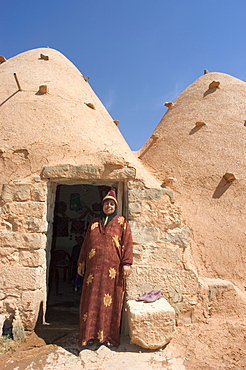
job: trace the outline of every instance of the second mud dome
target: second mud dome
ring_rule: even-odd
[[[131,275],[127,280],[122,322],[122,334],[129,341],[129,322],[126,315],[126,304],[146,291],[159,290],[172,309],[173,334],[169,345],[182,360],[179,366],[184,366],[185,362],[192,364],[190,353],[201,358],[203,354],[202,349],[197,356],[191,348],[193,338],[186,344],[183,339],[194,334],[200,336],[197,340],[211,354],[209,341],[199,339],[205,331],[207,336],[217,341],[221,334],[227,343],[223,353],[235,352],[235,363],[241,365],[241,354],[228,344],[227,339],[234,335],[241,344],[241,335],[235,323],[245,329],[240,320],[246,315],[245,274],[245,172],[246,134],[245,127],[246,105],[246,83],[223,73],[207,73],[192,84],[171,104],[166,105],[168,110],[143,148],[137,153],[131,151],[113,119],[90,87],[88,81],[66,57],[49,47],[26,51],[0,64],[0,103],[1,107],[0,160],[1,197],[0,210],[0,312],[11,324],[16,306],[27,333],[33,333],[38,324],[48,322],[58,312],[60,326],[77,325],[80,283],[75,285],[73,252],[79,238],[83,238],[90,220],[99,214],[102,199],[110,188],[117,192],[118,212],[128,219],[132,230],[134,245],[134,262]],[[60,265],[55,264],[55,256],[62,251],[65,257]],[[69,288],[70,299],[62,290],[64,282]],[[215,325],[215,318],[221,323],[222,329]],[[17,87],[14,72],[21,83]],[[56,336],[51,343],[60,343]],[[227,363],[234,364],[230,355]],[[153,319],[149,323],[154,326],[157,321]],[[66,321],[70,311],[70,323]]]

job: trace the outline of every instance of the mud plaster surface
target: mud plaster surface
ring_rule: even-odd
[[[153,369],[166,369],[170,370],[197,369],[246,369],[246,322],[245,317],[218,318],[218,317],[208,319],[203,323],[179,327],[176,328],[172,341],[164,348],[157,351],[149,351],[129,343],[129,337],[122,337],[120,346],[116,350],[111,350],[103,346],[96,350],[81,350],[77,345],[77,327],[72,328],[66,331],[61,328],[49,332],[46,328],[46,333],[39,331],[48,343],[50,339],[53,344],[48,344],[35,333],[28,337],[27,342],[17,346],[15,352],[0,355],[0,369],[17,370],[29,370],[74,369],[90,369],[94,370],[107,369],[123,370],[140,368],[144,370]]]

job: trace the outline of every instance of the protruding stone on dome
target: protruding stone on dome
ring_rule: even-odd
[[[6,58],[4,56],[0,55],[0,63],[2,63],[6,62]]]
[[[120,122],[121,121],[117,120],[112,121],[117,125],[120,123]]]
[[[200,274],[204,272],[212,277],[221,278],[231,281],[238,286],[244,287],[246,276],[245,263],[240,265],[241,261],[246,259],[245,240],[245,224],[246,220],[244,210],[246,206],[244,191],[246,184],[245,174],[246,159],[245,155],[246,143],[246,118],[243,114],[245,108],[246,94],[246,83],[232,76],[223,73],[212,72],[201,76],[179,95],[174,102],[175,109],[164,115],[154,132],[159,134],[160,138],[155,145],[150,145],[153,140],[149,139],[138,154],[144,164],[157,174],[161,184],[165,185],[164,181],[169,175],[174,177],[178,180],[169,187],[175,191],[176,201],[182,209],[182,214],[192,231],[195,242],[191,247],[195,262]],[[205,122],[206,126],[196,127],[198,121]],[[230,252],[225,248],[226,244],[230,246]]]
[[[206,123],[202,122],[203,121],[200,121],[196,122],[195,126],[196,124],[196,127],[206,126]]]
[[[89,77],[83,76],[83,78],[87,83],[90,78],[91,77]]]
[[[167,102],[163,105],[169,108],[171,108],[173,105],[173,103],[171,102]]]
[[[152,134],[150,138],[152,139],[152,143],[156,142],[158,140],[159,136],[159,134]]]
[[[38,94],[43,94],[41,95],[46,94],[48,93],[48,89],[47,85],[40,85],[39,87]]]
[[[218,81],[212,81],[209,85],[209,89],[215,89],[219,88],[220,84],[220,82]]]
[[[2,141],[1,145],[6,151],[1,157],[7,160],[0,163],[7,170],[1,172],[2,183],[9,182],[11,177],[16,178],[30,176],[30,165],[35,175],[40,174],[44,166],[54,166],[68,164],[74,166],[86,164],[104,166],[106,159],[106,152],[114,163],[119,158],[124,158],[135,170],[140,178],[145,180],[148,185],[159,186],[159,182],[145,169],[131,150],[111,117],[88,83],[84,81],[83,74],[65,57],[59,52],[50,48],[40,48],[24,52],[10,59],[0,67],[1,71],[0,78],[1,129]],[[19,155],[20,143],[30,154],[28,158]],[[16,81],[8,79],[15,71],[18,76],[20,85],[17,89]],[[131,170],[124,163],[126,175],[127,179]],[[40,85],[47,85],[48,93],[44,90],[39,90]],[[39,59],[41,54],[49,57],[49,61]],[[22,88],[25,93],[19,94],[19,88]],[[111,168],[112,177],[115,173]],[[91,174],[91,179],[95,175]],[[42,158],[46,158],[44,162]]]
[[[204,75],[208,73],[210,72],[206,69],[204,69]]]
[[[49,56],[42,54],[40,54],[40,59],[48,61],[46,60],[49,60]]]
[[[232,173],[226,172],[228,173],[225,173],[223,177],[226,181],[230,183],[236,180],[236,178],[234,174]]]
[[[21,89],[19,81],[16,73],[14,73],[14,77],[17,84],[18,90],[21,91],[23,90]]]
[[[95,110],[95,108],[94,104],[90,103],[85,103],[89,108],[90,106],[90,108]]]
[[[167,177],[163,180],[163,181],[161,185],[162,188],[166,188],[164,187],[171,185],[175,182],[176,182],[176,178],[169,176]]]

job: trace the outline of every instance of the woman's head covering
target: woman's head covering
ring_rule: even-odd
[[[102,203],[108,199],[110,199],[114,201],[117,207],[117,205],[118,205],[116,197],[116,194],[114,190],[110,190],[104,198],[103,197]]]

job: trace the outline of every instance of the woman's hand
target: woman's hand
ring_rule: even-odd
[[[77,271],[78,275],[83,276],[84,275],[85,267],[85,263],[83,262],[84,263],[79,263],[78,268],[77,266]]]
[[[123,265],[123,277],[126,278],[131,274],[131,266],[129,265]]]

